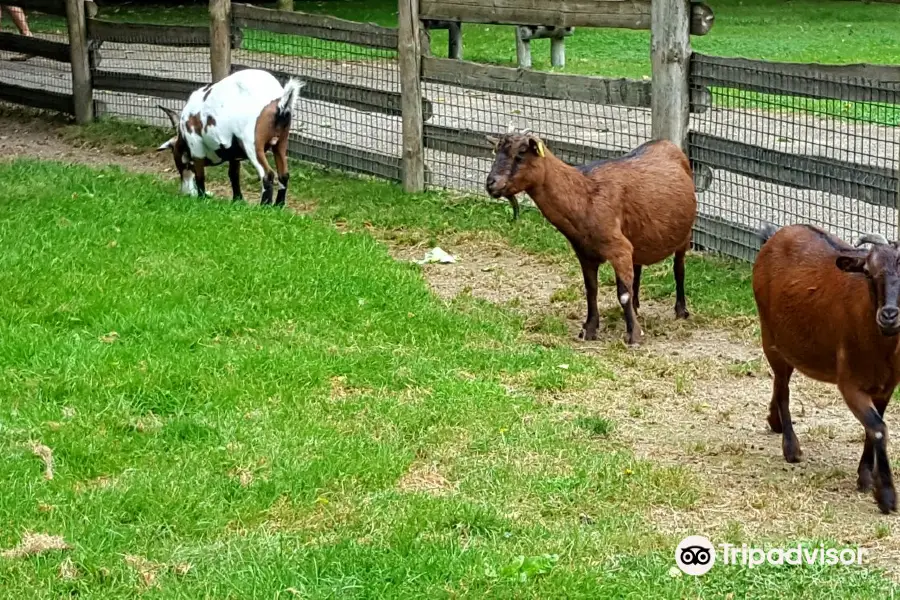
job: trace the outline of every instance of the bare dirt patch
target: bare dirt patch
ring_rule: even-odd
[[[71,547],[61,536],[42,533],[25,532],[20,542],[16,547],[3,551],[0,556],[11,559],[22,558],[38,555],[53,551],[69,550]]]
[[[408,471],[398,482],[398,488],[405,492],[420,492],[436,496],[452,493],[456,489],[456,485],[447,480],[441,472],[437,464],[431,463],[417,462],[412,464]]]

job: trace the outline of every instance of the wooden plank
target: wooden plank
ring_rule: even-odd
[[[392,156],[326,141],[305,137],[292,133],[289,139],[289,155],[302,160],[353,172],[376,176],[395,181],[402,181],[403,175],[402,161],[400,157]]]
[[[420,0],[420,17],[427,20],[516,25],[539,25],[562,27],[604,27],[646,30],[651,28],[651,0],[492,0],[488,2],[481,0]],[[696,3],[698,8],[692,11],[692,35],[706,35],[713,24],[711,9],[703,3]]]
[[[112,71],[105,71],[99,70],[93,72],[94,89],[135,94],[186,101],[192,92],[209,82],[200,83],[193,81],[165,78],[141,74],[135,74]]]
[[[896,170],[881,167],[862,165],[825,157],[799,155],[764,148],[692,131],[689,137],[689,148],[691,160],[708,166],[713,169],[722,169],[761,181],[801,189],[812,189],[859,200],[874,205],[896,208],[898,193],[898,174]]]
[[[20,6],[28,15],[32,12],[39,12],[63,17],[67,16],[66,7],[66,0],[16,0],[12,6]]]
[[[424,130],[424,144],[426,148],[437,151],[462,155],[475,158],[492,159],[494,150],[486,140],[487,134],[496,137],[502,135],[501,131],[490,132],[425,124]],[[628,151],[574,143],[550,137],[542,137],[548,148],[556,156],[570,165],[580,165],[600,160],[607,160],[625,155]],[[693,164],[695,187],[698,192],[706,191],[711,185],[713,178],[712,170],[705,164]]]
[[[89,50],[89,44],[87,38],[85,1],[81,0],[66,0],[71,70],[74,106],[76,122],[81,125],[92,122],[94,118],[93,90],[91,76]]]
[[[231,72],[232,51],[231,26],[231,0],[209,0],[210,61],[212,80],[216,82],[224,78]]]
[[[473,157],[490,159],[493,155],[492,148],[486,139],[487,135],[497,136],[502,135],[501,131],[491,132],[431,125],[426,124],[424,128],[425,147],[433,150],[463,155]],[[570,164],[581,164],[598,160],[613,158],[624,155],[626,151],[583,145],[552,138],[541,136],[547,147],[557,157]]]
[[[295,35],[364,46],[397,50],[398,34],[397,29],[369,23],[361,23],[328,16],[310,14],[299,12],[288,12],[256,7],[244,4],[233,4],[233,23],[240,27],[262,30],[291,35]]]
[[[510,95],[525,96],[534,96],[551,99],[579,101],[588,103],[640,107],[650,107],[650,82],[624,79],[617,79],[528,71],[518,69],[443,58],[422,57],[423,81],[439,83]]]
[[[0,101],[42,109],[56,111],[71,115],[75,113],[73,96],[69,94],[10,84],[3,82],[0,86]]]
[[[652,5],[651,63],[652,70],[651,135],[653,139],[668,139],[684,150],[686,146],[690,115],[690,96],[689,73],[691,50],[689,29],[690,7],[688,0],[655,0]]]
[[[695,219],[692,238],[692,244],[695,249],[711,252],[753,262],[760,248],[762,242],[755,230],[744,225],[733,223],[716,216],[698,214]]]
[[[900,66],[862,64],[844,65],[830,65],[795,63],[780,63],[749,59],[716,57],[694,54],[691,61],[691,71],[692,85],[741,89],[769,94],[855,101],[900,104]]]
[[[205,26],[161,25],[116,22],[90,18],[87,22],[89,38],[94,41],[185,47],[210,47],[210,28]]]
[[[70,63],[70,53],[69,44],[65,43],[47,40],[31,36],[26,36],[5,32],[0,32],[0,50],[4,50],[23,53],[46,58],[60,62]]]
[[[300,92],[301,97],[316,100],[342,105],[366,112],[375,112],[395,116],[402,116],[401,93],[387,91],[314,77],[293,75],[283,71],[268,71],[275,76],[283,86],[290,77],[297,77],[308,83]],[[433,104],[428,100],[422,97],[422,109],[424,121],[430,119],[433,113]],[[234,63],[232,67],[232,72],[256,67]]]
[[[422,92],[421,69],[422,51],[420,30],[421,24],[418,12],[419,0],[399,0],[398,20],[399,24],[398,39],[399,66],[401,90],[402,118],[402,146],[403,186],[405,191],[412,193],[424,191],[425,186],[425,166],[423,134]]]

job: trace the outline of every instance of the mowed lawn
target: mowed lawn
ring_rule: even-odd
[[[526,341],[520,316],[464,297],[448,306],[430,294],[416,267],[392,261],[384,247],[365,234],[343,233],[328,221],[228,202],[188,200],[153,178],[24,160],[0,165],[0,327],[0,483],[0,548],[12,549],[30,534],[49,534],[69,548],[23,557],[0,555],[0,589],[4,598],[134,598],[326,598],[502,597],[531,598],[834,597],[883,598],[889,583],[877,573],[851,568],[719,569],[700,579],[670,576],[676,538],[659,533],[645,517],[651,507],[689,508],[703,491],[688,470],[640,462],[616,442],[615,424],[599,414],[565,414],[544,399],[551,393],[576,389],[590,379],[616,377],[616,359],[578,356],[564,345],[549,348]]]

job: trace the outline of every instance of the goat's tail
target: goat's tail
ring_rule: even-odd
[[[287,120],[290,116],[295,105],[298,94],[301,89],[305,87],[306,83],[294,78],[290,78],[284,87],[283,93],[277,104],[276,115],[276,121]]]
[[[765,243],[769,239],[778,231],[779,227],[772,223],[766,221],[762,221],[760,229],[757,232],[758,237],[762,240],[762,243]]]

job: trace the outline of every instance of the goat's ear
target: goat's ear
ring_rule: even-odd
[[[841,255],[836,258],[836,266],[841,270],[847,272],[863,272],[866,261],[866,255],[860,256]]]
[[[539,157],[543,158],[545,155],[545,147],[542,141],[538,138],[530,137],[529,139],[529,143],[531,150],[535,152]]]
[[[157,148],[157,151],[162,151],[173,147],[175,143],[177,138],[176,137],[172,137]]]
[[[494,148],[498,147],[500,141],[499,138],[488,135],[486,135],[485,138]]]

